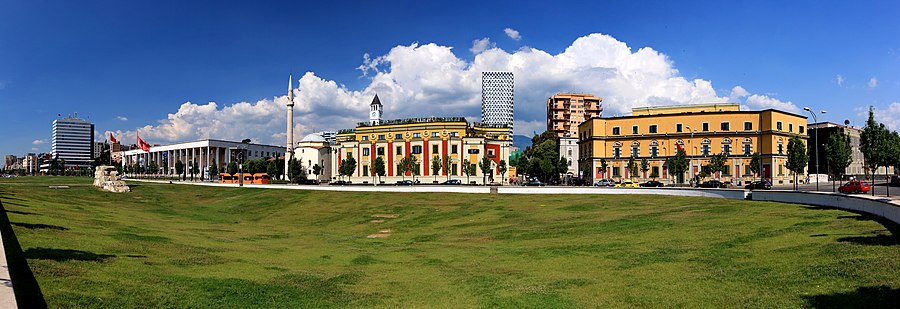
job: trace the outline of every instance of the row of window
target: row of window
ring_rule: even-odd
[[[701,145],[701,156],[711,156],[711,149],[709,144]],[[752,154],[752,144],[743,144],[743,155],[748,156]],[[640,146],[631,146],[631,157],[640,157]],[[658,146],[650,146],[650,157],[654,158],[659,157]],[[622,157],[622,151],[621,147],[613,147],[613,157],[618,158]],[[728,155],[732,155],[732,150],[731,145],[726,144],[721,146],[723,147],[722,153]],[[779,144],[779,154],[782,154],[783,150],[783,145]]]
[[[403,135],[399,133],[395,134],[394,135],[394,139],[397,140],[403,139]],[[379,134],[381,135],[377,135],[377,140],[386,140],[386,135],[384,134]],[[440,137],[440,132],[432,132],[430,137]],[[421,133],[412,133],[412,137],[415,138],[421,138]],[[458,137],[458,132],[450,132],[450,136],[453,137]],[[369,136],[364,136],[360,137],[362,141],[367,141],[369,140]]]
[[[720,125],[720,131],[731,131],[730,122],[722,122]],[[658,133],[658,125],[653,124],[648,126],[648,133],[653,134]],[[743,131],[753,131],[753,122],[744,122]],[[690,128],[690,126],[685,126],[681,123],[677,123],[675,132],[679,133],[684,132],[685,127]],[[705,122],[701,124],[701,131],[706,132],[710,131],[709,123]],[[612,135],[621,135],[621,128],[617,126],[612,128]],[[776,124],[776,129],[783,132],[783,123],[779,121]],[[639,126],[635,125],[632,128],[632,134],[639,134]],[[793,123],[788,123],[788,132],[793,132]],[[800,134],[804,134],[804,126],[799,125],[798,128]]]
[[[413,154],[422,154],[422,146],[418,145],[414,146],[411,146],[410,153]],[[376,147],[376,156],[385,156],[385,147]],[[458,154],[458,150],[457,145],[451,145],[450,154]],[[362,156],[369,156],[371,152],[369,148],[362,148]],[[479,154],[481,150],[477,149],[468,149],[467,152],[469,154]],[[432,154],[436,154],[439,153],[438,145],[432,145]],[[402,146],[397,146],[395,155],[403,154]],[[493,158],[494,154],[493,149],[488,149],[488,156]],[[347,153],[348,157],[353,155],[351,151],[348,151]]]

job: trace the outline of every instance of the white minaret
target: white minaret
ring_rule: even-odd
[[[370,104],[370,125],[380,125],[382,118],[383,106],[376,94],[373,100]]]
[[[293,134],[293,108],[294,104],[293,99],[292,72],[289,77],[288,95],[287,110],[287,142],[285,156],[285,179],[289,181],[289,163],[293,156],[294,149]]]

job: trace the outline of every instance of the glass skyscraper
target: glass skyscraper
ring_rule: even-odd
[[[514,77],[512,72],[483,72],[482,81],[482,123],[489,125],[505,125],[509,128],[513,128],[514,86]]]
[[[67,169],[78,167],[79,168],[89,168],[93,160],[94,125],[86,120],[74,117],[66,117],[54,121],[52,127],[52,158],[57,158],[63,160]]]

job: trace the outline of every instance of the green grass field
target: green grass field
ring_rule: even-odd
[[[0,179],[0,198],[25,257],[49,307],[274,307],[297,308],[330,307],[507,307],[511,308],[594,307],[848,307],[896,306],[900,289],[900,243],[888,227],[870,217],[843,211],[790,204],[658,196],[572,195],[522,195],[314,192],[134,183],[132,194],[104,193],[90,186],[90,179],[48,178]],[[70,184],[71,189],[49,189],[47,184]],[[366,238],[376,233],[384,238]]]

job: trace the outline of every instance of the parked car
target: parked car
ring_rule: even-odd
[[[544,186],[546,185],[542,182],[538,180],[533,180],[526,183],[525,182],[525,186]]]
[[[411,186],[415,183],[411,180],[401,180],[396,182],[396,185],[401,186]]]
[[[852,180],[839,187],[838,190],[841,193],[849,194],[854,193],[865,193],[871,190],[870,186],[858,180]]]
[[[710,180],[699,184],[697,187],[702,188],[726,188],[727,184],[718,180]]]
[[[755,181],[750,183],[745,186],[745,189],[752,190],[759,189],[770,190],[772,187],[772,183],[768,181]]]
[[[895,174],[895,176],[891,176],[890,185],[891,186],[900,186],[900,176],[896,176]]]
[[[609,179],[601,179],[594,183],[594,186],[603,187],[614,187],[616,183]]]
[[[448,180],[443,182],[440,184],[447,185],[462,185],[462,182],[458,179],[450,179]]]
[[[641,187],[664,187],[664,184],[658,181],[654,180],[649,180],[651,181],[648,181],[639,185]]]
[[[639,184],[631,181],[629,180],[625,180],[621,182],[615,184],[615,187],[639,187]]]

